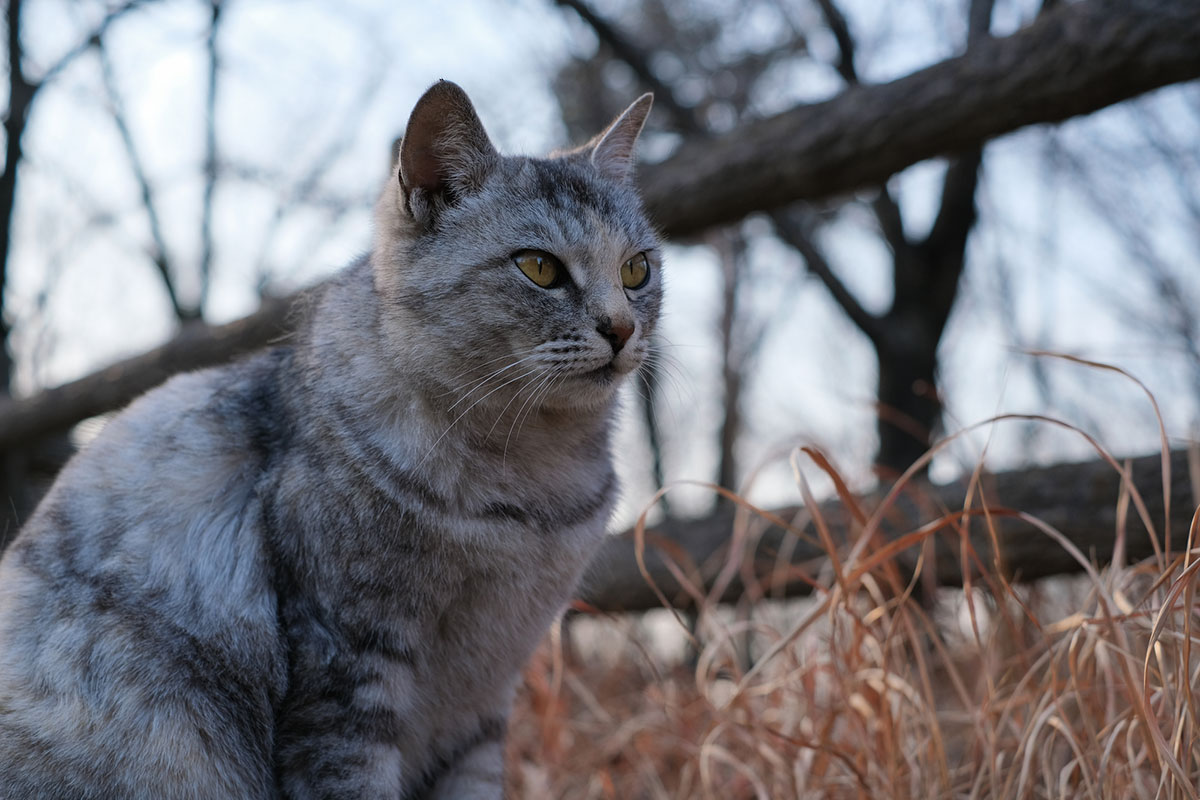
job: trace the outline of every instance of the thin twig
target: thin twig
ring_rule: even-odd
[[[210,0],[210,20],[205,45],[208,69],[208,80],[205,107],[205,130],[204,185],[201,210],[199,275],[200,281],[200,307],[204,308],[211,283],[211,274],[214,246],[212,227],[213,202],[217,180],[217,158],[216,107],[220,66],[217,39],[221,20],[222,0]]]
[[[649,59],[643,51],[594,10],[583,0],[554,0],[560,6],[570,8],[590,27],[597,36],[614,54],[617,58],[629,66],[637,74],[640,81],[655,94],[656,105],[666,110],[676,126],[690,134],[705,134],[706,127],[696,114],[693,108],[685,105],[680,101],[671,87],[659,79],[651,67]]]
[[[101,39],[97,44],[102,80],[105,90],[111,115],[130,163],[133,176],[139,188],[142,204],[147,217],[152,243],[147,254],[160,276],[175,315],[180,320],[196,319],[199,311],[184,307],[180,302],[173,277],[166,244],[160,221],[152,187],[128,123],[122,99],[118,90],[107,50]]]
[[[837,304],[860,330],[875,343],[882,334],[880,319],[867,311],[839,278],[813,239],[811,233],[802,217],[803,212],[796,208],[785,210],[777,210],[770,214],[777,236],[799,252],[809,269],[826,287]]]

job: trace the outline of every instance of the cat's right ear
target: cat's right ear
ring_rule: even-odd
[[[632,183],[635,163],[635,145],[653,104],[653,93],[646,93],[635,101],[585,147],[589,149],[591,163],[603,174],[610,179],[622,183]]]
[[[499,155],[490,141],[466,93],[454,83],[442,79],[428,89],[418,101],[411,115],[400,145],[398,176],[405,208],[413,218],[428,223],[440,204],[452,205],[463,196],[478,191],[499,160]]]

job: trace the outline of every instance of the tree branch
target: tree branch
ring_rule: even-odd
[[[206,50],[208,70],[208,79],[205,106],[205,137],[204,182],[200,231],[201,252],[199,261],[200,295],[198,310],[202,310],[206,303],[211,281],[211,272],[214,246],[212,228],[213,204],[217,178],[216,105],[220,67],[217,46],[217,36],[221,20],[222,0],[210,0],[210,20],[206,40]]]
[[[786,205],[797,200],[832,196],[883,183],[890,175],[918,161],[962,151],[1025,125],[1062,121],[1169,84],[1200,77],[1200,4],[1181,0],[1147,0],[1135,4],[1089,1],[1062,5],[1010,37],[986,39],[963,54],[889,83],[853,88],[826,102],[799,107],[704,141],[685,142],[667,162],[643,169],[642,186],[649,210],[660,226],[677,238],[738,219],[748,213]]]
[[[974,198],[982,156],[981,149],[974,149],[969,153],[956,159],[949,165],[943,183],[941,199],[937,216],[924,243],[929,248],[936,251],[948,250],[960,253],[965,249],[966,239],[977,218],[977,210]]]
[[[800,211],[794,209],[772,211],[770,215],[777,236],[800,253],[810,272],[817,276],[826,287],[837,304],[863,333],[874,342],[881,335],[879,319],[866,311],[837,275],[819,248],[812,239],[810,232],[799,217]]]
[[[610,23],[593,10],[585,0],[555,0],[557,5],[572,9],[593,31],[599,40],[611,50],[613,54],[632,69],[643,84],[655,94],[656,104],[668,112],[677,126],[688,133],[701,134],[706,133],[706,127],[696,114],[695,109],[681,103],[672,88],[658,78],[641,48],[633,44]]]
[[[888,189],[886,183],[881,185],[871,204],[880,227],[880,231],[894,256],[901,257],[911,246],[904,231],[900,208]]]
[[[110,10],[90,33],[55,61],[41,76],[34,80],[33,84],[36,90],[53,80],[79,57],[98,44],[113,23],[128,12],[147,4],[151,0],[129,0]]]
[[[50,433],[63,430],[84,419],[114,410],[178,373],[223,363],[286,337],[294,330],[294,306],[304,305],[296,295],[285,299],[267,298],[255,313],[225,325],[209,326],[197,321],[185,323],[180,333],[166,344],[30,398],[0,401],[0,451],[35,441]]]
[[[971,0],[968,11],[968,21],[967,44],[968,48],[987,38],[990,32],[991,20],[994,9],[995,0]]]
[[[740,283],[739,274],[744,267],[745,241],[740,230],[726,229],[716,233],[715,251],[721,263],[723,280],[721,310],[719,326],[723,417],[719,426],[717,484],[736,491],[738,474],[737,445],[741,432],[741,413],[744,372],[743,360],[736,351],[738,305]]]
[[[970,149],[950,162],[944,177],[938,213],[927,237],[917,248],[920,257],[896,259],[895,294],[897,310],[903,314],[907,305],[932,318],[939,336],[952,307],[964,265],[967,241],[979,215],[975,198],[983,155],[982,145]],[[971,0],[968,15],[968,49],[987,38],[995,0]]]
[[[855,64],[855,44],[846,19],[832,0],[817,0],[827,24],[835,37],[839,51],[839,58],[836,69],[849,86],[857,86],[861,84]],[[895,256],[902,258],[910,246],[903,229],[901,210],[884,183],[880,188],[871,205],[880,227],[880,231]]]
[[[836,69],[848,85],[858,85],[860,82],[855,63],[855,45],[846,19],[832,0],[816,0],[819,6],[827,24],[834,36],[838,47],[839,55]]]
[[[4,304],[8,257],[11,247],[11,229],[16,196],[17,173],[23,157],[22,139],[31,108],[40,88],[51,81],[80,55],[98,43],[100,38],[113,22],[129,10],[141,4],[144,0],[127,2],[109,11],[96,28],[78,44],[61,57],[38,79],[31,78],[24,69],[24,50],[21,36],[23,0],[10,0],[5,11],[7,27],[7,52],[9,87],[8,107],[3,120],[6,137],[4,169],[0,176],[0,310]],[[7,349],[8,325],[0,314],[0,394],[8,394],[11,362]]]
[[[0,311],[3,310],[7,280],[7,260],[11,245],[11,229],[15,204],[16,177],[19,164],[23,157],[22,137],[36,89],[26,78],[23,68],[23,47],[20,39],[22,0],[10,0],[6,9],[9,85],[9,105],[5,117],[6,151],[4,169],[0,177],[0,275]],[[9,394],[12,361],[7,348],[9,325],[0,313],[0,394]]]
[[[381,58],[375,61],[373,71],[363,83],[350,106],[340,117],[345,122],[340,129],[315,156],[306,172],[292,183],[291,188],[277,203],[262,235],[255,268],[260,287],[267,287],[270,277],[269,258],[270,252],[287,214],[304,205],[318,205],[337,216],[362,205],[349,198],[324,197],[320,191],[322,181],[339,160],[352,146],[359,131],[354,121],[365,115],[377,96],[386,76],[388,63]],[[251,172],[237,165],[226,167],[244,179],[278,186],[289,181],[286,175]],[[376,198],[372,195],[364,205],[369,209]]]

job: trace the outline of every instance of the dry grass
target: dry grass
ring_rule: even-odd
[[[1200,665],[1194,594],[1200,548],[1174,558],[1098,570],[1087,564],[1079,577],[1016,587],[995,574],[977,578],[963,589],[943,589],[919,602],[895,561],[896,551],[877,535],[831,557],[810,600],[760,605],[740,612],[703,608],[691,643],[674,654],[661,652],[663,636],[638,619],[579,615],[546,642],[529,666],[508,741],[510,798],[873,798],[1198,798],[1200,752],[1195,688]],[[962,536],[962,525],[987,522],[958,512],[914,531],[910,544],[932,535]],[[679,640],[692,635],[669,619]]]

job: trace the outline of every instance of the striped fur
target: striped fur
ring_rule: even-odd
[[[650,103],[645,97],[584,148],[544,160],[496,155],[462,90],[440,82],[417,103],[396,169],[379,201],[374,248],[320,292],[294,341],[230,366],[179,376],[134,402],[70,463],[0,563],[0,798],[406,798],[500,798],[503,736],[520,668],[571,592],[601,537],[617,490],[608,452],[614,392],[645,356],[661,299],[659,244],[629,180],[633,145]],[[559,288],[541,289],[518,270],[510,256],[526,248],[554,253],[571,277]],[[621,288],[619,267],[639,251],[651,262],[651,280],[636,291]],[[600,328],[604,319],[635,329],[618,353]]]

